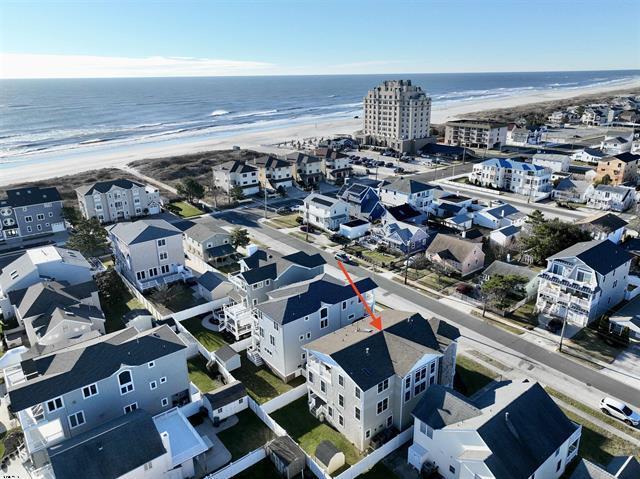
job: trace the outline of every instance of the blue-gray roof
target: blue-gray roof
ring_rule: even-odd
[[[86,432],[72,437],[51,447],[47,450],[56,479],[74,479],[81,477],[96,479],[115,479],[161,456],[167,452],[151,415],[140,409],[131,413],[123,415]]]
[[[225,278],[220,275],[210,271],[206,272],[197,278],[197,282],[209,291],[213,291],[216,287],[225,282]]]
[[[557,258],[575,257],[600,274],[605,275],[611,271],[631,260],[633,256],[623,248],[607,239],[577,243],[563,250],[548,258],[550,260]]]
[[[529,171],[538,171],[546,169],[541,166],[513,160],[507,159],[498,158],[494,158],[482,162],[482,166],[501,168],[508,168],[516,170]]]

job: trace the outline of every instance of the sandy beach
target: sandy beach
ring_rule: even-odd
[[[172,139],[150,143],[133,143],[109,146],[93,146],[64,152],[25,156],[14,162],[0,168],[0,185],[4,185],[39,180],[107,167],[121,167],[135,160],[164,157],[215,150],[230,149],[234,146],[272,153],[286,153],[286,150],[275,145],[286,141],[325,137],[340,134],[350,134],[361,128],[361,119],[334,120],[307,124],[295,124],[262,131],[246,132],[225,136]],[[535,91],[522,95],[481,100],[472,100],[453,103],[434,103],[432,109],[432,123],[438,124],[476,112],[504,108],[516,107],[541,102],[546,102],[614,91],[624,93],[625,89],[640,88],[640,81],[636,80],[611,86],[602,86],[572,89]]]

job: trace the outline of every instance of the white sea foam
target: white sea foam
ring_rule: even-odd
[[[209,116],[221,116],[229,114],[230,112],[226,110],[218,109],[220,110],[216,110],[209,114]]]

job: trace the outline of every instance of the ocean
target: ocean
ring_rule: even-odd
[[[0,164],[7,166],[39,153],[57,153],[63,158],[66,152],[91,145],[155,142],[197,136],[210,137],[244,131],[265,129],[289,122],[310,123],[331,119],[351,118],[361,114],[362,99],[368,90],[386,79],[409,78],[427,92],[435,103],[459,102],[516,95],[533,90],[575,89],[587,86],[612,85],[640,77],[640,70],[625,71],[435,74],[312,76],[172,78],[33,80],[0,80]]]

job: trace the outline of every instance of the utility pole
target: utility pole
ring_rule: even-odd
[[[264,191],[264,218],[267,219],[267,189],[265,186]]]
[[[563,322],[561,332],[560,340],[558,350],[560,352],[562,352],[563,341],[565,333],[566,322],[566,318],[567,317],[563,318]]]
[[[404,284],[407,285],[408,275],[408,268],[410,255],[409,254],[409,250],[407,246],[407,252],[405,256],[405,263],[404,280]]]

